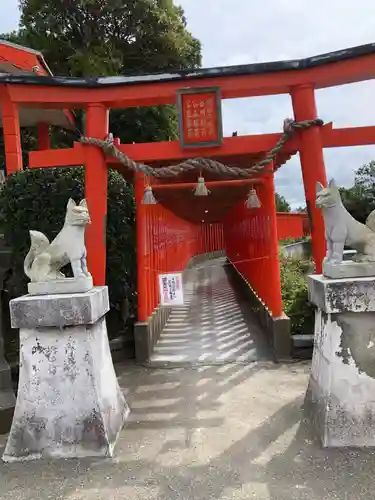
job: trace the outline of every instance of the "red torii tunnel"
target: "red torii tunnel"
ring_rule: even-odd
[[[375,78],[375,46],[371,44],[297,61],[278,62],[140,76],[79,79],[52,76],[43,66],[44,61],[39,53],[8,44],[0,44],[0,50],[7,50],[7,61],[20,70],[0,75],[0,98],[5,145],[7,175],[22,169],[20,124],[38,125],[40,151],[29,152],[29,167],[35,168],[85,165],[85,192],[93,222],[87,231],[88,262],[96,285],[105,285],[106,252],[105,227],[107,207],[107,174],[109,165],[119,169],[128,180],[135,182],[137,218],[138,314],[136,337],[138,359],[147,359],[166,320],[167,309],[160,313],[157,278],[159,273],[182,271],[199,255],[224,251],[233,268],[248,287],[262,312],[263,322],[270,331],[276,357],[284,357],[290,354],[290,338],[282,308],[276,214],[274,196],[274,171],[299,150],[312,238],[314,259],[319,273],[325,252],[323,220],[314,203],[316,182],[327,183],[322,148],[375,144],[375,127],[334,129],[331,124],[310,127],[294,134],[267,168],[250,180],[224,180],[214,172],[204,173],[207,186],[213,193],[205,197],[195,197],[190,186],[197,181],[198,171],[184,172],[176,178],[156,182],[126,168],[114,157],[106,156],[98,146],[75,143],[71,149],[50,149],[48,138],[48,124],[73,128],[71,116],[67,109],[84,109],[86,113],[86,136],[103,140],[109,135],[108,122],[109,109],[170,104],[177,104],[182,89],[198,92],[213,86],[220,90],[221,99],[251,97],[278,94],[291,94],[295,121],[317,120],[315,90]],[[213,146],[185,147],[180,141],[118,145],[119,149],[134,161],[158,168],[196,157],[212,158],[230,166],[248,168],[257,163],[276,145],[281,133],[222,138]],[[250,183],[255,186],[262,207],[249,210],[244,206]],[[146,205],[141,202],[147,182],[152,184],[158,205]],[[25,58],[13,63],[19,51],[28,51],[27,69],[23,66]]]

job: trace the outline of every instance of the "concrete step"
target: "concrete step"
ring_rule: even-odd
[[[292,357],[295,359],[311,359],[312,357],[313,351],[314,335],[306,334],[300,335],[292,335],[292,345],[293,343],[292,352]]]
[[[14,392],[12,390],[2,391],[0,389],[0,434],[5,434],[9,432],[11,426],[16,400]]]
[[[5,360],[0,358],[0,391],[7,390],[9,390],[12,386],[11,373],[10,368],[8,364]]]
[[[304,348],[313,347],[314,338],[314,334],[294,334],[296,335],[292,335],[292,339],[293,345],[296,348]]]

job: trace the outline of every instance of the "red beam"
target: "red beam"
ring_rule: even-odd
[[[358,127],[337,129],[327,128],[324,129],[322,134],[323,142],[323,147],[344,147],[368,145],[375,145],[375,126],[367,126],[365,127]]]
[[[265,134],[263,135],[254,135],[225,138],[222,146],[218,147],[187,149],[181,148],[179,141],[128,144],[120,145],[118,148],[135,161],[148,164],[156,162],[167,162],[180,161],[191,158],[204,156],[213,158],[218,157],[247,156],[257,153],[267,152],[276,144],[281,134]],[[33,151],[29,153],[30,168],[48,167],[66,165],[77,165],[83,163],[85,147],[79,143],[75,143],[73,149],[52,149],[41,152]],[[295,152],[300,144],[296,136],[285,146],[285,150],[291,153]],[[115,158],[107,157],[107,164],[113,165],[121,163]]]
[[[255,185],[262,184],[265,182],[264,178],[252,178],[250,179],[231,180],[209,181],[205,182],[205,184],[208,188],[219,187],[234,187],[238,186],[240,187],[247,184]],[[153,190],[190,189],[194,189],[197,185],[196,181],[191,183],[153,184],[152,187]]]
[[[273,148],[282,134],[263,134],[261,135],[250,135],[224,138],[223,144],[218,147],[193,148],[185,149],[181,148],[179,141],[128,144],[120,145],[119,149],[135,161],[147,163],[176,161],[197,157],[221,157],[244,156],[266,152]],[[286,144],[285,151],[292,153],[298,149],[299,145],[299,141],[296,136]],[[116,158],[107,158],[107,162],[111,164],[119,163]]]
[[[260,134],[225,138],[222,146],[218,147],[195,149],[183,149],[178,141],[129,144],[121,145],[120,149],[135,161],[150,164],[157,162],[170,162],[181,161],[185,159],[202,156],[214,158],[219,158],[242,156],[244,157],[269,151],[278,141],[280,134]],[[352,128],[333,129],[331,122],[322,128],[322,140],[324,148],[369,145],[375,144],[375,126],[360,127]],[[33,151],[29,153],[29,163],[31,168],[77,165],[83,164],[85,160],[85,146],[75,142],[73,149],[56,149],[40,151]],[[299,137],[295,136],[284,146],[283,153],[291,154],[300,149]],[[119,164],[117,159],[107,157],[107,164]]]
[[[254,96],[288,93],[295,87],[303,85],[312,85],[316,88],[323,88],[367,80],[375,78],[375,53],[353,59],[330,63],[313,68],[246,75],[224,76],[215,76],[214,71],[211,78],[193,78],[177,79],[173,81],[161,81],[154,83],[138,83],[100,88],[79,88],[71,86],[52,86],[42,85],[43,76],[40,85],[9,85],[11,97],[14,102],[26,105],[50,108],[83,108],[89,103],[100,102],[112,108],[169,104],[175,104],[177,90],[184,88],[200,88],[215,85],[221,88],[222,98],[238,98]]]
[[[75,144],[74,148],[60,149],[52,149],[40,151],[33,151],[29,152],[29,167],[32,168],[54,167],[65,166],[74,166],[83,165],[85,162],[85,151],[83,146],[79,144]]]

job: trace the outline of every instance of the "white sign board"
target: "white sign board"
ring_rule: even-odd
[[[183,290],[182,273],[176,273],[174,274],[167,274],[159,275],[159,279],[160,301],[162,306],[169,306],[167,307],[183,305],[184,303]]]

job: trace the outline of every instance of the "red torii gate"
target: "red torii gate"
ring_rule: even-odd
[[[204,89],[213,85],[219,88],[222,99],[260,96],[276,94],[291,94],[295,121],[314,120],[318,118],[315,101],[315,89],[351,83],[375,78],[375,46],[371,44],[297,61],[278,62],[131,77],[117,77],[81,79],[54,77],[50,75],[0,75],[0,94],[6,155],[6,166],[8,175],[22,168],[22,162],[18,111],[28,109],[60,110],[82,108],[86,111],[86,136],[104,140],[108,134],[108,116],[110,108],[176,104],[180,89]],[[40,150],[29,153],[29,166],[33,168],[85,165],[85,192],[93,222],[87,232],[88,262],[96,285],[104,285],[106,260],[105,227],[107,204],[107,170],[109,165],[121,166],[114,158],[106,157],[97,146],[75,143],[71,149],[49,149],[45,126],[40,125]],[[276,169],[293,154],[300,152],[303,179],[311,226],[314,259],[319,273],[325,252],[324,226],[322,218],[314,203],[316,182],[327,183],[322,148],[375,144],[375,127],[333,129],[332,123],[298,132],[285,146],[282,153],[276,158]],[[263,134],[224,138],[221,144],[210,147],[184,149],[178,141],[122,145],[118,148],[135,161],[153,165],[157,167],[197,156],[211,157],[230,165],[248,166],[257,161],[279,141],[280,134]],[[162,203],[182,217],[197,223],[207,211],[200,202],[184,208],[181,196],[168,199],[164,196]],[[216,202],[205,221],[215,223],[233,206],[245,197],[243,189],[225,203]],[[274,212],[272,175],[260,181],[264,187],[263,196],[270,218]],[[279,284],[275,233],[273,228],[268,250],[273,256],[272,284]],[[145,208],[140,205],[140,194],[144,188],[144,180],[138,179],[136,186],[138,229],[142,226]],[[272,316],[277,317],[282,313],[280,289],[270,300]],[[149,312],[140,295],[140,321],[145,321]],[[182,182],[193,182],[193,177],[185,176]],[[221,209],[220,215],[210,215]],[[138,271],[141,279],[143,271]],[[129,177],[129,171],[123,174]]]

